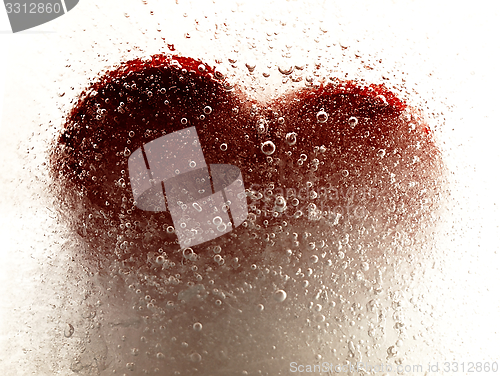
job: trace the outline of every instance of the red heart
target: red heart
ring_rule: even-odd
[[[194,247],[194,252],[203,256],[211,246],[231,241],[236,244],[255,237],[255,242],[268,241],[259,238],[259,227],[269,227],[271,233],[286,230],[286,226],[308,227],[310,231],[329,231],[338,238],[347,231],[369,231],[375,223],[394,228],[404,225],[409,234],[423,228],[434,204],[442,172],[441,159],[432,134],[420,115],[382,85],[363,86],[353,81],[337,80],[290,93],[265,104],[249,99],[237,88],[232,88],[216,70],[192,58],[157,55],[148,60],[133,60],[102,76],[85,92],[69,115],[52,155],[52,171],[65,217],[94,249],[98,259],[109,258],[116,243],[127,242],[117,254],[119,259],[147,262],[146,251],[164,250],[169,259],[180,261],[183,257],[171,228],[172,220],[168,212],[155,213],[143,211],[134,207],[127,166],[129,153],[158,137],[192,126],[196,127],[207,163],[229,163],[241,169],[245,186],[249,191],[249,219],[245,224],[219,239]],[[250,263],[258,261],[260,254],[247,247],[229,247],[228,253]]]
[[[356,349],[351,338],[358,337],[354,323],[359,317],[353,301],[362,308],[365,296],[352,298],[360,285],[368,298],[378,286],[377,262],[372,263],[381,253],[411,245],[417,236],[433,229],[443,169],[440,155],[429,129],[419,114],[381,85],[364,86],[352,81],[336,81],[300,90],[264,104],[249,99],[237,88],[233,88],[213,69],[191,58],[154,56],[149,61],[133,60],[100,78],[80,97],[52,151],[51,168],[55,193],[63,216],[85,240],[84,263],[96,263],[104,281],[103,325],[95,339],[108,342],[107,358],[118,371],[156,369],[167,374],[282,374],[294,364],[311,364],[318,361],[317,355],[327,348],[333,365],[352,360]],[[136,209],[130,185],[127,160],[131,152],[154,139],[191,126],[196,127],[207,163],[231,164],[240,168],[248,192],[249,220],[226,235],[181,252],[171,229],[172,221],[168,212],[149,212]],[[376,316],[367,334],[375,341],[382,340],[385,332],[384,321]],[[377,315],[377,303],[375,299],[367,303],[366,315]],[[387,350],[382,346],[379,353],[374,345],[374,360],[387,358]]]

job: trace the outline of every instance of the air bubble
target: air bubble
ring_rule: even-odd
[[[187,124],[188,121],[187,118],[182,118],[181,120],[181,124],[183,124],[183,125]]]
[[[297,133],[293,132],[291,132],[286,134],[285,139],[288,144],[291,145],[291,146],[296,144],[297,140]]]
[[[66,338],[70,338],[74,333],[74,329],[73,325],[69,324],[67,324],[64,330],[64,335]]]
[[[207,115],[212,113],[212,108],[209,106],[205,106],[203,110],[203,112]]]
[[[197,203],[196,202],[192,204],[193,208],[199,212],[203,211],[202,210],[202,207]]]
[[[228,145],[226,143],[222,143],[220,146],[220,150],[225,151],[228,149]]]
[[[192,353],[190,359],[191,357],[191,361],[196,362],[200,362],[202,359],[201,355],[198,353]]]
[[[316,115],[317,121],[320,123],[325,123],[328,119],[328,115],[325,111],[321,110]]]
[[[246,63],[245,65],[249,72],[251,73],[255,70],[256,66],[256,64],[252,63]]]
[[[272,155],[275,152],[276,148],[274,143],[271,141],[267,141],[261,144],[261,150],[264,154],[268,155]]]
[[[187,248],[182,251],[183,255],[183,257],[190,260],[194,260],[196,258],[196,254],[194,252],[192,248]]]
[[[202,330],[202,324],[198,322],[197,322],[193,324],[193,328],[194,330],[199,332],[200,331]]]
[[[278,68],[279,72],[284,75],[290,75],[294,70],[294,66],[292,65],[280,65]]]
[[[135,363],[129,362],[131,363],[126,363],[126,368],[131,371],[134,371],[135,369]]]
[[[262,134],[266,132],[267,130],[267,124],[265,120],[264,119],[260,119],[257,123],[256,125],[256,129],[258,134]]]
[[[282,302],[286,299],[287,295],[285,291],[283,290],[277,290],[274,294],[274,299],[278,302]]]
[[[386,100],[385,96],[381,95],[377,95],[376,98],[383,106],[387,106],[388,105],[387,98]]]
[[[189,164],[190,167],[192,168],[196,167],[196,162],[194,161],[190,161]]]
[[[342,169],[341,174],[343,177],[347,177],[349,175],[349,171],[347,170],[343,170]]]
[[[355,128],[358,123],[358,119],[355,117],[353,116],[348,119],[348,124],[349,124],[351,128]]]
[[[224,68],[223,67],[219,67],[215,70],[214,75],[216,79],[220,79],[224,78],[225,74],[226,73]]]
[[[381,158],[383,158],[386,154],[386,153],[385,149],[381,149],[377,152],[377,156]]]

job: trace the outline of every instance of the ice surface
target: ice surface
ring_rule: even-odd
[[[498,8],[482,5],[440,5],[430,1],[410,2],[311,2],[306,6],[291,2],[211,4],[144,1],[119,3],[87,1],[53,22],[55,33],[0,36],[13,45],[8,55],[2,47],[2,73],[6,83],[0,141],[0,258],[0,373],[4,375],[87,375],[136,374],[168,364],[189,369],[206,365],[209,359],[224,367],[213,371],[217,374],[288,374],[291,361],[316,363],[377,360],[393,364],[400,359],[405,364],[453,361],[464,362],[495,361],[499,346],[499,212],[497,164],[500,159],[498,140],[497,88],[500,83],[497,67]],[[452,181],[438,229],[429,238],[429,255],[411,254],[412,239],[396,238],[384,244],[387,256],[378,264],[347,263],[349,238],[331,262],[347,272],[329,272],[328,260],[319,253],[299,266],[275,265],[272,253],[264,252],[268,267],[222,282],[217,268],[211,271],[191,270],[193,281],[188,285],[159,257],[155,274],[170,278],[145,280],[148,270],[135,274],[118,263],[96,273],[80,256],[85,245],[57,219],[47,185],[46,151],[82,89],[100,72],[127,58],[169,51],[165,44],[171,42],[182,55],[205,59],[210,65],[221,59],[230,80],[243,82],[254,97],[273,96],[297,85],[331,75],[383,82],[425,110],[437,132]],[[301,82],[293,83],[278,71],[289,60],[296,62],[295,74],[304,76]],[[281,289],[286,275],[300,282],[287,286],[285,299],[275,299],[274,292]],[[225,259],[225,264],[238,262],[216,248],[211,255]],[[399,254],[390,251],[393,240],[407,251]],[[253,75],[247,73],[246,60],[256,65]],[[194,334],[193,323],[201,322],[204,329]],[[185,269],[194,263],[187,254]],[[322,240],[315,239],[318,250]]]

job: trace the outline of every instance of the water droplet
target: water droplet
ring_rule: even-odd
[[[286,299],[287,295],[285,291],[283,290],[277,290],[274,294],[274,299],[278,302],[282,302]]]
[[[349,124],[351,128],[355,128],[358,123],[358,119],[355,117],[353,116],[348,119],[348,124]]]
[[[286,142],[290,145],[295,145],[297,141],[297,133],[293,132],[289,132],[291,133],[287,133],[285,138]]]
[[[226,143],[222,143],[220,146],[220,150],[225,151],[227,150],[228,146]]]
[[[267,141],[261,144],[261,150],[264,154],[268,155],[272,155],[275,152],[276,148],[274,143],[271,141]]]
[[[212,113],[212,108],[209,106],[205,106],[203,110],[203,112],[207,115]]]
[[[317,121],[320,123],[325,123],[328,119],[328,115],[325,111],[321,110],[316,115]]]
[[[193,328],[194,330],[199,332],[200,331],[202,330],[202,324],[198,322],[197,322],[193,324]]]
[[[70,338],[74,333],[74,328],[71,324],[67,324],[64,330],[64,335],[66,338]]]

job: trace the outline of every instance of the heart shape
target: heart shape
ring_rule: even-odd
[[[116,243],[120,225],[125,230],[121,238],[140,245],[140,249],[168,248],[177,242],[172,230],[172,219],[168,212],[146,212],[137,208],[132,194],[126,162],[131,152],[157,138],[190,127],[196,128],[206,161],[212,164],[232,164],[241,170],[249,198],[249,217],[243,228],[236,229],[226,238],[213,241],[234,241],[243,233],[254,234],[262,226],[282,231],[288,225],[310,226],[325,225],[336,236],[341,236],[348,227],[369,228],[376,222],[395,228],[404,226],[409,236],[426,226],[424,220],[434,209],[443,167],[432,133],[418,112],[413,110],[382,85],[362,86],[356,82],[337,80],[290,93],[264,104],[248,98],[237,88],[233,88],[217,70],[191,58],[157,55],[148,60],[133,60],[104,75],[82,94],[69,116],[52,154],[51,164],[58,197],[68,220],[79,233],[105,253]],[[143,262],[145,252],[133,251],[136,261]],[[128,258],[126,251],[118,257]]]
[[[363,338],[365,323],[352,326],[364,313],[370,320],[366,346],[383,341],[387,331],[396,336],[400,327],[386,327],[382,305],[391,306],[392,298],[381,293],[380,272],[392,262],[384,257],[392,252],[408,254],[427,247],[424,236],[433,231],[442,184],[443,164],[433,136],[422,117],[382,85],[363,86],[355,82],[339,80],[295,91],[265,103],[252,100],[211,67],[191,58],[157,55],[148,60],[133,60],[102,76],[84,92],[68,116],[64,128],[52,150],[50,162],[55,196],[62,216],[83,239],[82,258],[85,265],[95,265],[106,292],[103,323],[98,339],[106,338],[109,359],[118,358],[117,369],[169,370],[170,374],[282,374],[292,360],[296,366],[318,361],[317,353],[335,347],[332,365],[359,358],[351,337]],[[246,188],[249,216],[243,224],[223,236],[180,251],[169,211],[154,212],[137,209],[127,168],[130,155],[149,142],[190,127],[196,128],[206,164],[229,164],[239,168]],[[380,356],[374,346],[373,361],[387,358],[388,351],[382,346]],[[156,357],[134,357],[142,349]],[[324,339],[325,349],[315,342],[315,335]],[[145,327],[128,324],[143,319]],[[116,348],[127,337],[127,346]],[[392,280],[389,271],[383,277]]]

